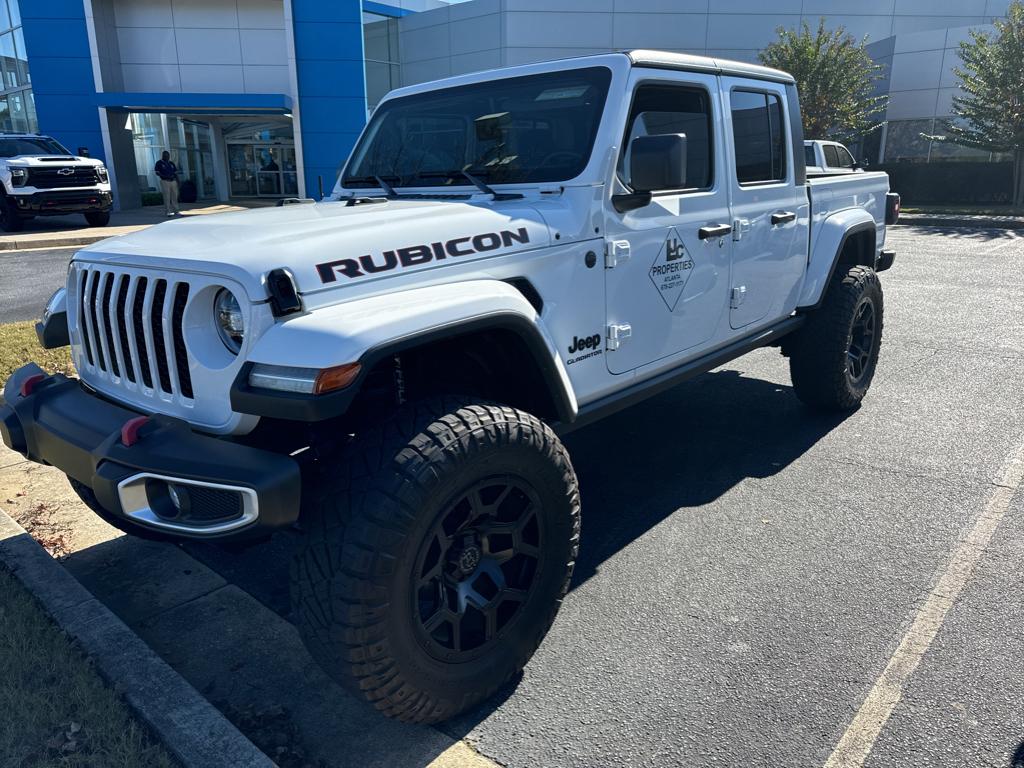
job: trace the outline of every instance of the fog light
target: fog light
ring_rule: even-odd
[[[175,520],[182,517],[187,518],[190,512],[191,502],[189,491],[185,486],[156,479],[150,479],[146,484],[146,490],[149,506],[158,517],[168,520]]]
[[[179,487],[173,484],[168,484],[168,495],[171,502],[174,507],[179,513],[182,511],[184,504],[184,498],[188,492],[183,488],[179,489]]]

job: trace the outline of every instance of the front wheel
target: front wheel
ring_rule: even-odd
[[[20,214],[15,206],[14,201],[7,197],[0,197],[0,229],[6,232],[17,232],[22,230],[24,225],[24,219]]]
[[[795,392],[799,399],[812,407],[829,411],[847,411],[856,408],[866,395],[874,376],[880,351],[883,323],[883,294],[878,276],[871,268],[855,265],[836,277],[828,287],[821,307],[812,313],[789,345],[791,375]]]
[[[89,226],[94,227],[100,227],[107,226],[110,220],[110,211],[96,211],[94,212],[89,212],[84,214],[86,220]]]
[[[302,517],[303,535],[291,568],[293,605],[302,637],[314,657],[331,676],[390,716],[409,722],[432,723],[447,719],[490,696],[525,666],[551,625],[567,589],[578,550],[580,509],[577,481],[566,451],[551,429],[531,415],[513,408],[457,399],[438,399],[407,406],[393,418],[361,435],[336,456],[329,456],[308,486]]]

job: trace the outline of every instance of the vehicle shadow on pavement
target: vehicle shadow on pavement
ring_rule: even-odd
[[[196,543],[176,546],[124,536],[77,552],[64,559],[68,569],[280,765],[351,766],[424,766],[487,717],[515,692],[518,678],[474,711],[436,728],[407,725],[388,720],[332,682],[306,652],[289,616],[288,575],[291,535],[286,533],[240,551]],[[603,562],[672,514],[714,501],[746,478],[764,478],[783,470],[841,422],[842,418],[816,416],[797,401],[789,387],[723,370],[703,376],[565,438],[579,477],[583,502],[583,537],[572,588],[594,575]]]
[[[580,481],[583,509],[581,547],[572,586],[577,586],[595,574],[600,564],[670,515],[710,503],[747,478],[766,478],[783,470],[850,415],[817,414],[798,402],[791,387],[743,376],[737,370],[721,370],[706,375],[567,437],[566,442]]]

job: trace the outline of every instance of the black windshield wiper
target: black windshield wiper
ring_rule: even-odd
[[[402,179],[396,175],[389,175],[385,176],[377,175],[368,175],[359,177],[347,177],[342,180],[343,186],[380,187],[386,194],[390,192],[394,194],[394,188],[388,180],[390,179],[399,184]]]
[[[385,180],[380,175],[375,175],[374,178],[379,185],[381,189],[385,192],[385,196],[391,199],[397,198],[398,196],[393,186]]]
[[[475,169],[471,172],[465,169],[455,169],[443,171],[425,171],[417,172],[410,181],[415,181],[427,178],[439,178],[451,182],[464,179],[469,181],[472,185],[482,192],[490,195],[496,200],[520,199],[523,195],[516,193],[503,193],[496,191],[479,176],[491,174],[489,169]]]
[[[498,193],[486,183],[466,170],[462,170],[461,175],[463,176],[482,192],[489,194],[496,198],[498,197]]]

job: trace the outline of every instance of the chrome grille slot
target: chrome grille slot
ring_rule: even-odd
[[[184,328],[185,312],[191,290],[189,283],[159,278],[148,278],[135,272],[116,268],[84,266],[78,268],[76,297],[78,301],[75,334],[82,347],[81,364],[87,368],[84,377],[87,381],[95,377],[132,391],[146,399],[193,400],[194,395]]]

